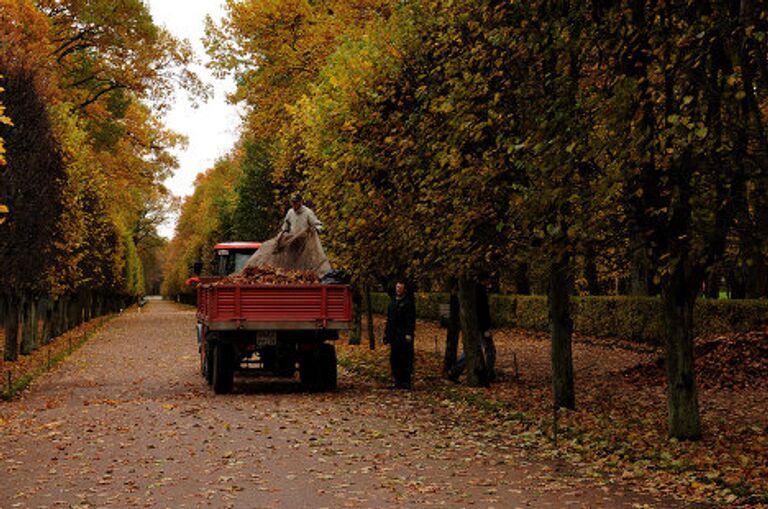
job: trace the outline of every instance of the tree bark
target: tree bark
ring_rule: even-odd
[[[460,278],[458,296],[460,311],[460,318],[464,350],[466,358],[467,385],[474,387],[485,387],[489,385],[487,369],[481,343],[482,339],[482,333],[479,329],[477,303],[477,282],[466,278]]]
[[[517,295],[531,295],[530,281],[528,275],[528,270],[529,268],[527,263],[520,263],[515,267],[514,274],[514,279],[516,290]]]
[[[572,338],[573,324],[571,316],[570,297],[573,287],[573,278],[571,273],[570,254],[564,252],[554,260],[549,274],[548,299],[551,339],[552,378],[554,402],[555,407],[575,409],[575,394],[572,355]]]
[[[43,346],[49,344],[52,338],[52,308],[51,301],[47,298],[40,299],[39,314],[42,321],[42,329],[40,341]]]
[[[668,414],[668,428],[669,436],[680,439],[694,440],[700,438],[701,431],[694,362],[694,348],[693,311],[697,293],[695,289],[697,284],[696,278],[688,277],[685,267],[676,269],[664,286],[662,296],[667,327],[667,335],[665,343],[666,353],[667,396]]]
[[[349,338],[349,345],[358,345],[361,343],[362,331],[362,296],[356,284],[353,288],[352,296],[353,312],[353,327],[350,331]]]
[[[36,342],[37,330],[37,304],[31,295],[28,295],[23,298],[21,323],[22,321],[21,349],[21,355],[30,355],[37,347]]]
[[[584,258],[585,262],[584,267],[584,277],[587,283],[587,291],[589,295],[599,295],[603,294],[602,290],[600,287],[597,268],[596,257],[594,250],[590,245],[585,250]]]
[[[715,270],[707,276],[706,281],[706,296],[711,299],[719,299],[720,283],[719,285],[720,276]]]
[[[651,263],[645,252],[641,249],[636,249],[632,254],[631,261],[629,290],[630,296],[650,296],[655,294],[656,290],[653,284]]]
[[[53,332],[52,336],[57,337],[64,333],[65,327],[64,305],[64,301],[63,297],[59,297],[55,302],[54,305],[52,321],[53,327]]]
[[[758,299],[768,297],[768,266],[761,258],[754,261],[753,265],[748,268],[748,272],[749,276],[747,280],[746,289],[746,298],[751,299]]]
[[[375,350],[375,334],[374,325],[372,304],[371,291],[370,285],[365,285],[364,290],[364,296],[366,313],[367,327],[367,333],[370,350]]]
[[[460,309],[456,286],[452,284],[450,294],[448,323],[446,335],[446,344],[443,365],[443,373],[447,376],[456,364],[458,355],[458,345],[461,327]]]
[[[18,301],[14,296],[8,295],[6,301],[4,319],[4,331],[5,337],[4,360],[9,361],[14,361],[18,359],[19,308]]]

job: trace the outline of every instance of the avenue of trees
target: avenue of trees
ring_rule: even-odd
[[[145,266],[150,266],[164,247],[156,229],[170,201],[161,182],[176,164],[168,150],[182,140],[162,126],[156,115],[172,97],[171,91],[177,82],[198,97],[206,92],[196,78],[184,70],[191,56],[188,47],[154,24],[143,2],[135,0],[79,2],[75,0],[0,0],[0,128],[0,261],[0,309],[5,335],[4,356],[7,361],[31,352],[55,336],[92,317],[117,310],[145,293]]]
[[[217,73],[234,76],[239,87],[230,99],[247,107],[242,139],[233,153],[199,178],[197,192],[186,201],[167,261],[166,293],[180,293],[193,261],[210,255],[212,243],[222,240],[261,240],[273,236],[290,190],[303,190],[328,228],[323,240],[335,263],[351,270],[360,284],[378,283],[403,273],[427,289],[441,289],[457,280],[469,385],[486,384],[473,297],[477,284],[490,282],[504,291],[526,293],[535,288],[549,296],[555,405],[572,408],[576,403],[571,356],[570,297],[575,294],[659,295],[663,301],[667,326],[666,355],[669,435],[695,439],[701,432],[693,362],[693,306],[703,291],[712,298],[727,290],[734,299],[768,297],[768,165],[768,57],[768,7],[760,0],[738,2],[625,0],[500,2],[488,0],[376,0],[270,1],[228,0],[226,18],[208,23],[207,47]]]

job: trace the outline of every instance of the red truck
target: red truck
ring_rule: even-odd
[[[337,383],[336,348],[329,342],[338,339],[339,331],[349,329],[352,321],[352,302],[350,286],[345,284],[300,284],[280,285],[215,283],[222,278],[241,269],[261,244],[239,242],[216,244],[216,277],[200,277],[197,289],[197,325],[201,372],[217,394],[230,393],[233,387],[235,373],[268,374],[274,376],[293,377],[298,367],[301,382],[308,389],[314,391],[335,390]]]

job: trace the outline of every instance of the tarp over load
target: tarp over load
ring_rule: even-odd
[[[261,267],[265,266],[302,271],[311,271],[321,277],[331,270],[331,265],[326,256],[317,232],[314,228],[308,228],[302,232],[294,234],[282,231],[278,236],[263,243],[260,248],[248,261],[245,270],[250,267]]]

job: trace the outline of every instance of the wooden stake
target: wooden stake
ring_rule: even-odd
[[[514,373],[515,379],[515,380],[519,380],[519,375],[518,362],[516,353],[513,352]]]
[[[8,397],[12,397],[12,372],[9,370],[7,373],[7,383],[8,387],[7,391]]]
[[[553,407],[553,431],[554,445],[557,449],[558,445],[558,423],[559,411],[559,407],[556,403]]]

